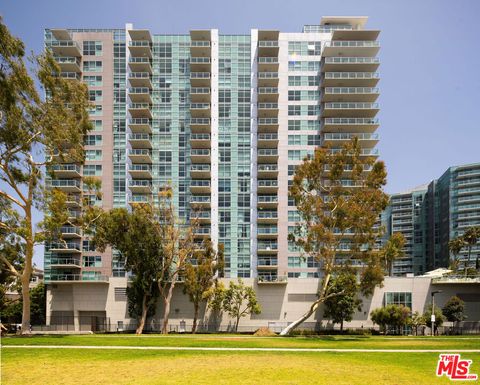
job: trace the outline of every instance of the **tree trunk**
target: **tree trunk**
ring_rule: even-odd
[[[327,273],[324,279],[321,290],[319,294],[319,298],[311,305],[309,310],[305,314],[281,331],[280,336],[285,336],[291,333],[295,329],[312,315],[324,301],[324,297],[328,284],[330,277],[330,273]]]
[[[147,303],[147,296],[148,295],[144,294],[142,302],[142,313],[140,318],[139,323],[136,330],[136,335],[141,335],[143,331],[147,315],[148,308]]]
[[[342,318],[340,325],[340,331],[343,332],[343,326],[344,322]]]
[[[240,317],[241,316],[237,316],[236,318],[235,329],[235,333],[239,332],[238,331],[238,328]]]
[[[466,278],[468,274],[468,268],[470,264],[471,252],[471,248],[473,247],[469,245],[468,250],[468,258],[466,262],[465,263],[465,270],[464,274]]]
[[[32,262],[34,249],[33,238],[33,234],[31,228],[31,212],[27,207],[26,212],[26,226],[30,233],[30,239],[26,241],[25,258],[25,264],[23,273],[21,277],[22,293],[22,299],[23,303],[22,310],[22,321],[21,334],[31,334],[30,325],[31,320],[30,297],[30,281],[32,273]]]
[[[169,318],[170,308],[171,299],[173,295],[173,291],[175,286],[178,273],[175,273],[172,278],[172,280],[169,287],[168,292],[166,296],[164,296],[164,312],[162,330],[162,334],[168,334],[168,322]]]
[[[194,303],[194,315],[193,319],[192,334],[195,334],[197,329],[197,321],[198,317],[199,305],[198,303]]]

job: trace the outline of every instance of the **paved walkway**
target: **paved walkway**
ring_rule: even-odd
[[[87,346],[83,345],[78,346],[72,345],[5,345],[1,348],[15,348],[38,349],[84,349],[101,350],[105,349],[112,350],[120,349],[125,350],[153,350],[176,351],[233,351],[240,352],[244,351],[274,352],[337,352],[384,353],[446,353],[450,352],[455,353],[480,353],[480,349],[450,349],[446,348],[442,349],[346,349],[324,348],[246,348],[224,347],[181,347],[141,346]]]

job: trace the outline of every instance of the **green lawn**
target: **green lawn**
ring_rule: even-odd
[[[343,384],[375,385],[390,384],[450,384],[450,379],[435,377],[435,371],[438,353],[417,353],[287,352],[175,351],[54,349],[2,348],[1,364],[3,385],[18,384],[178,384]],[[480,338],[437,338],[333,337],[260,338],[228,335],[166,336],[147,336],[89,335],[85,336],[46,336],[1,338],[3,345],[49,345],[58,344],[69,345],[134,346],[270,347],[355,348],[396,349],[438,349],[444,352],[453,352],[457,349],[480,349]],[[462,356],[474,361],[470,372],[480,374],[480,353],[463,353]]]

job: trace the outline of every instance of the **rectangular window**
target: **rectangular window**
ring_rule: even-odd
[[[90,161],[95,161],[102,160],[102,150],[85,150],[85,160]]]
[[[87,86],[92,87],[99,87],[103,85],[102,76],[100,75],[84,75],[83,77],[83,81],[85,82]]]
[[[102,120],[91,120],[90,122],[92,126],[92,130],[95,131],[102,131],[103,129],[103,124]]]
[[[89,100],[92,102],[100,102],[103,100],[102,91],[103,90],[89,90]]]
[[[100,56],[102,56],[102,42],[100,41],[84,41],[83,44],[83,55]]]
[[[87,135],[85,136],[84,145],[96,146],[97,145],[102,145],[102,135]]]
[[[84,61],[83,66],[83,71],[86,72],[102,72],[102,61]]]
[[[102,174],[102,165],[84,165],[83,170],[83,175],[86,176],[101,176]]]
[[[83,266],[86,267],[102,267],[102,261],[101,256],[83,256]]]

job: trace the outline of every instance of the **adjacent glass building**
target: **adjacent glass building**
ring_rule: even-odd
[[[407,240],[404,251],[406,255],[394,263],[394,275],[403,275],[408,273],[421,274],[427,271],[442,267],[448,267],[453,256],[450,252],[448,246],[449,241],[463,234],[469,227],[480,226],[480,163],[475,163],[452,167],[448,168],[440,178],[432,181],[428,184],[404,193],[395,194],[391,196],[390,205],[384,213],[384,222],[388,230],[389,235],[395,232],[402,232]],[[480,259],[480,242],[472,247],[470,263],[473,268]],[[465,247],[458,256],[462,266],[469,253]]]
[[[53,52],[65,78],[83,80],[88,86],[93,107],[90,114],[94,129],[85,139],[86,161],[83,166],[69,163],[61,164],[47,183],[68,192],[71,221],[62,231],[67,244],[47,244],[45,252],[45,279],[48,284],[87,281],[98,284],[108,284],[110,277],[124,277],[125,271],[110,249],[100,254],[75,225],[80,199],[88,195],[82,184],[83,176],[94,176],[101,180],[103,197],[89,196],[90,203],[106,208],[129,207],[139,202],[156,202],[159,192],[167,186],[172,188],[179,217],[186,221],[196,216],[201,224],[196,233],[199,242],[207,237],[225,245],[225,277],[254,278],[260,284],[285,284],[289,278],[318,278],[318,268],[315,261],[303,258],[286,237],[299,218],[293,202],[288,196],[288,188],[296,167],[320,145],[328,143],[333,153],[354,136],[359,138],[364,156],[377,156],[378,69],[379,31],[365,28],[366,17],[323,17],[319,25],[307,25],[298,33],[254,29],[243,35],[221,35],[217,29],[193,30],[184,35],[153,34],[149,30],[135,29],[128,23],[124,29],[46,29],[45,46]]]

